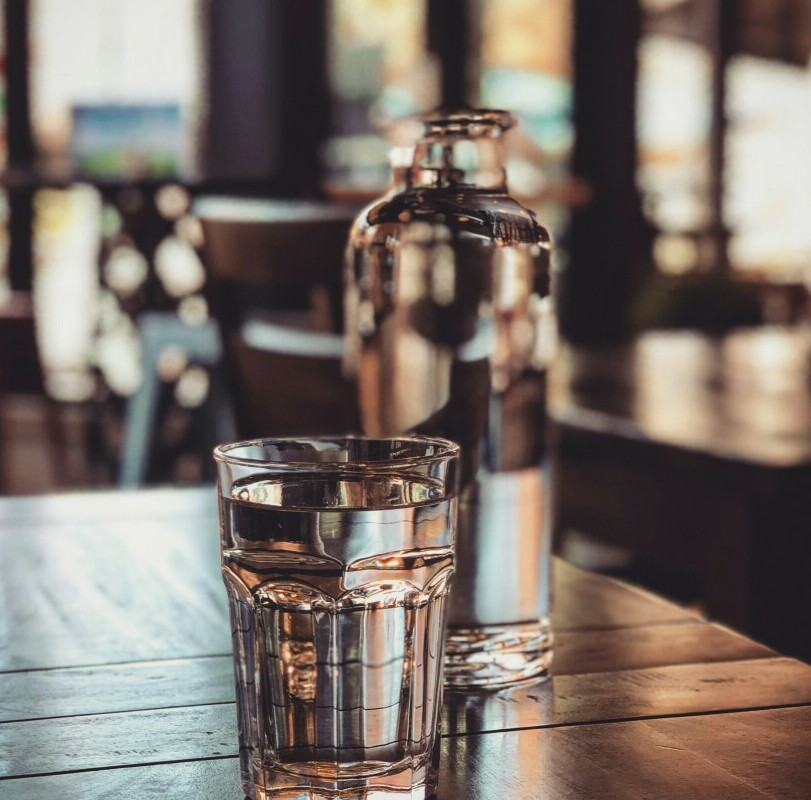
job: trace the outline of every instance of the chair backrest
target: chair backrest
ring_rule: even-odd
[[[226,372],[235,408],[239,435],[248,437],[347,433],[358,429],[354,386],[343,378],[340,367],[340,339],[342,300],[342,261],[349,229],[358,209],[351,207],[305,202],[240,198],[200,197],[192,209],[203,225],[203,260],[209,272],[209,301],[223,332]]]
[[[250,198],[202,197],[194,201],[193,212],[203,224],[207,263],[215,279],[279,286],[307,284],[320,281],[334,281],[336,270],[340,280],[340,266],[350,225],[359,210],[352,206],[300,201],[264,200]]]
[[[351,206],[299,201],[269,200],[212,196],[197,198],[192,210],[202,224],[204,237],[203,256],[210,278],[210,299],[221,324],[227,332],[240,324],[239,310],[252,311],[290,303],[320,318],[319,327],[340,332],[342,309],[342,264],[348,233],[357,209]]]

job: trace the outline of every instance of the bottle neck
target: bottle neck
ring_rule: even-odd
[[[414,157],[414,146],[410,145],[406,146],[398,145],[392,148],[389,153],[390,177],[390,181],[386,191],[386,195],[391,195],[409,188],[409,177]]]
[[[482,136],[473,138],[451,136],[423,139],[415,147],[413,160],[408,177],[411,188],[469,188],[506,191],[506,178],[503,162],[501,138],[492,136]]]

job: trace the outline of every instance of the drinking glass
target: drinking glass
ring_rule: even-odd
[[[223,445],[214,450],[218,476],[222,569],[230,603],[242,782],[249,798],[426,798],[436,790],[446,599],[454,563],[458,446],[448,440],[426,437],[386,439],[336,438],[263,439]]]

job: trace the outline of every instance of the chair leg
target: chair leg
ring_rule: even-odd
[[[154,434],[154,429],[161,386],[156,370],[145,365],[142,384],[127,404],[120,465],[119,484],[120,488],[133,488],[143,484],[147,474],[149,455]]]
[[[202,433],[199,440],[203,450],[202,474],[203,480],[212,481],[216,479],[216,472],[211,452],[216,445],[234,441],[238,438],[233,407],[221,365],[217,364],[210,368],[210,390],[203,409],[203,424]]]

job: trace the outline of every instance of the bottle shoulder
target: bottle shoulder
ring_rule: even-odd
[[[548,232],[539,223],[534,213],[521,205],[506,193],[472,188],[437,189],[420,187],[402,191],[371,204],[362,211],[355,224],[356,233],[378,227],[390,228],[419,223],[446,226],[453,234],[471,235],[505,243],[528,243],[548,245],[550,238]]]

